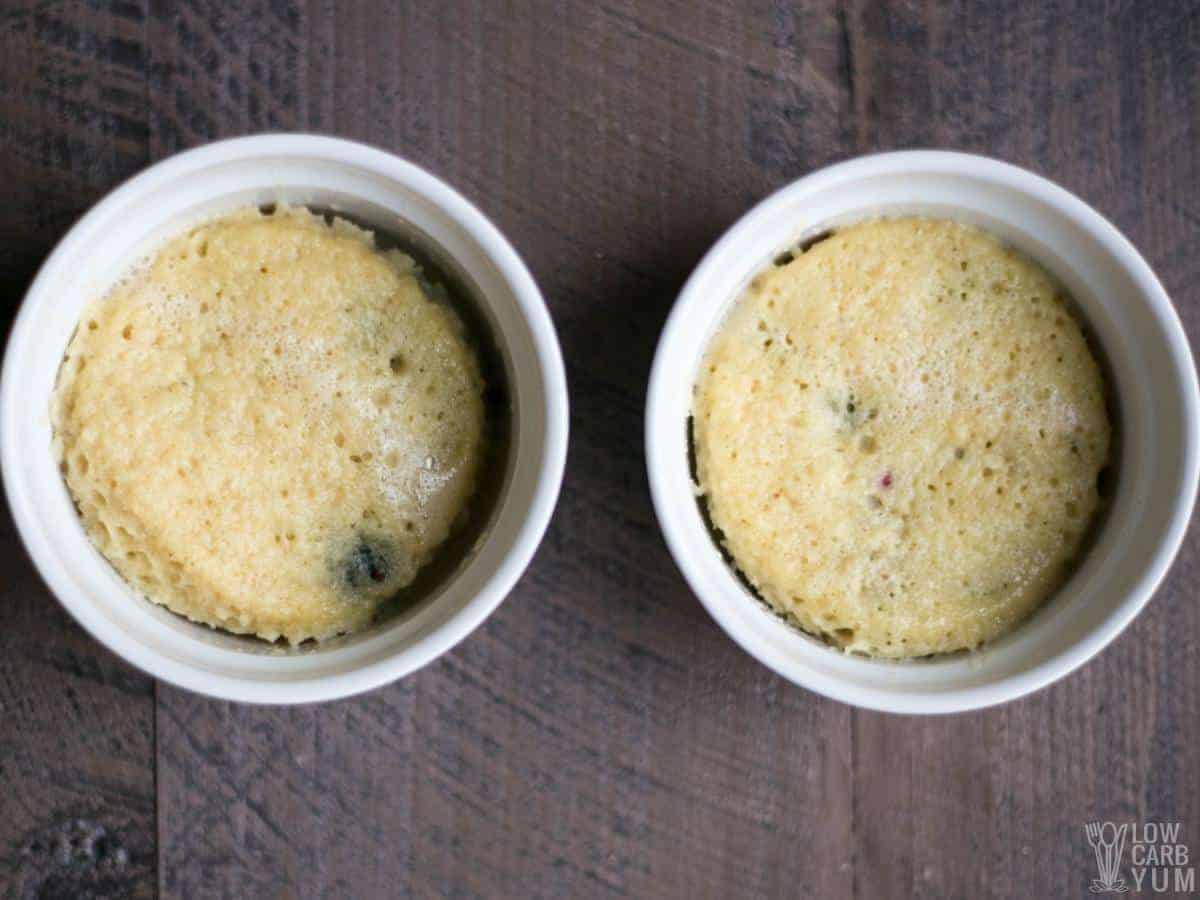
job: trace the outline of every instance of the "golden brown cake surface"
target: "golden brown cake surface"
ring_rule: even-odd
[[[1100,503],[1096,479],[1109,458],[1110,432],[1102,373],[1056,283],[1040,267],[981,230],[946,221],[909,218],[853,224],[755,279],[712,341],[695,387],[693,422],[699,484],[714,525],[738,567],[770,605],[801,626],[850,650],[892,659],[974,648],[1007,632],[1045,601],[1067,577]]]
[[[449,534],[473,491],[481,455],[484,413],[479,365],[454,312],[425,295],[410,258],[376,250],[370,234],[338,219],[332,225],[300,208],[265,216],[253,209],[210,221],[164,244],[150,260],[86,310],[63,364],[52,413],[65,476],[89,536],[122,576],[149,598],[196,621],[273,640],[322,639],[366,626],[382,602],[411,581]]]

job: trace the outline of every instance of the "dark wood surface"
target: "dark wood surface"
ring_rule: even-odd
[[[490,214],[528,261],[549,302],[562,339],[573,402],[568,470],[556,517],[532,566],[499,612],[456,650],[409,679],[359,698],[303,710],[237,707],[156,684],[91,641],[55,603],[27,562],[6,514],[0,544],[0,881],[14,897],[606,897],[1036,897],[1085,895],[1096,866],[1081,827],[1088,819],[1175,819],[1200,855],[1200,541],[1194,528],[1169,578],[1143,616],[1095,662],[1052,688],[998,709],[946,718],[905,718],[852,710],[789,685],[739,651],[695,602],[666,552],[650,507],[642,456],[643,393],[656,337],[682,280],[717,236],[765,193],[825,163],[875,149],[934,145],[983,152],[1039,170],[1087,199],[1130,236],[1164,280],[1193,336],[1200,326],[1200,6],[1187,2],[934,3],[784,2],[345,3],[281,0],[264,5],[154,0],[5,3],[0,4],[0,291],[9,317],[36,267],[74,218],[123,178],[175,151],[218,137],[279,128],[328,132],[371,142],[431,168]]]

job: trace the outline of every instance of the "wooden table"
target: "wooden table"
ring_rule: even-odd
[[[1196,529],[1153,604],[1103,656],[1055,687],[998,709],[946,718],[904,718],[853,710],[790,685],[742,653],[702,611],[668,557],[649,504],[642,450],[643,395],[656,337],[683,279],[720,232],[769,191],[826,163],[873,149],[946,146],[995,155],[1042,172],[1093,203],[1137,244],[1163,279],[1194,335],[1200,327],[1200,7],[1190,2],[940,4],[640,2],[382,4],[279,0],[245,12],[221,1],[5,2],[0,12],[0,290],[10,315],[38,264],[76,216],[122,179],[169,153],[222,136],[279,129],[324,131],[375,143],[429,168],[477,202],[523,253],[548,299],[562,338],[573,402],[568,470],[556,517],[532,566],[501,610],[457,649],[408,680],[352,700],[304,709],[259,709],[211,701],[153,682],[88,639],[40,584],[4,515],[0,567],[0,879],[17,897],[273,896],[998,897],[1081,896],[1097,871],[1081,825],[1093,819],[1182,821],[1182,838],[1200,856],[1200,555]]]

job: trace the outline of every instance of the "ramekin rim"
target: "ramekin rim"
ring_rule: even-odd
[[[836,162],[792,181],[763,198],[722,233],[685,281],[662,329],[656,348],[647,390],[644,438],[648,479],[655,513],[669,551],[690,589],[716,622],[745,652],[789,681],[829,698],[866,709],[901,714],[946,714],[970,711],[1004,703],[1035,692],[1077,670],[1119,636],[1148,603],[1178,554],[1194,509],[1200,472],[1200,389],[1190,348],[1177,311],[1157,276],[1136,247],[1108,219],[1076,195],[1039,174],[1014,164],[985,156],[948,150],[918,149],[867,154]],[[665,467],[671,465],[658,445],[657,428],[665,416],[674,416],[662,397],[668,361],[664,352],[692,308],[699,302],[710,270],[738,238],[795,196],[852,179],[856,180],[880,174],[898,175],[904,171],[976,177],[1033,196],[1063,213],[1097,240],[1134,278],[1166,336],[1172,355],[1172,371],[1181,389],[1186,419],[1181,430],[1185,443],[1182,456],[1183,480],[1168,527],[1152,558],[1146,561],[1135,585],[1105,619],[1072,645],[1029,669],[982,685],[926,692],[885,690],[849,683],[845,678],[802,669],[797,660],[783,660],[760,644],[725,605],[723,592],[705,583],[695,569],[670,511],[683,500],[665,482]],[[814,647],[813,652],[837,652],[829,647]]]
[[[553,517],[564,474],[569,438],[569,399],[560,343],[546,301],[523,259],[490,218],[450,185],[422,167],[378,147],[334,136],[304,133],[266,133],[224,139],[176,153],[145,168],[111,190],[84,213],[57,242],[25,292],[9,334],[0,371],[0,470],[12,518],[34,568],[58,601],[93,638],[149,675],[193,692],[246,703],[287,705],[334,700],[370,690],[415,672],[465,639],[501,605],[528,567]],[[417,644],[346,672],[315,675],[285,682],[230,676],[187,663],[142,643],[98,614],[57,567],[49,554],[49,540],[35,524],[19,473],[19,452],[13,441],[18,402],[13,374],[31,327],[32,303],[56,269],[73,255],[90,230],[130,199],[156,190],[180,176],[213,163],[270,156],[314,157],[355,166],[392,177],[437,206],[477,241],[491,263],[510,285],[535,349],[546,424],[535,487],[527,513],[499,566],[488,576],[482,590]]]

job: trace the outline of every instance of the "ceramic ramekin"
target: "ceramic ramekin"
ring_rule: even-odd
[[[732,227],[708,253],[683,288],[661,336],[650,380],[646,416],[646,447],[649,479],[657,515],[671,552],[694,592],[721,626],[750,654],[792,682],[833,698],[867,708],[906,713],[945,713],[987,706],[1025,695],[1066,675],[1107,645],[1146,604],[1174,558],[1191,516],[1198,475],[1198,393],[1194,365],[1181,324],[1163,288],[1143,258],[1108,221],[1072,194],[1025,170],[987,158],[951,152],[915,151],[869,156],[834,165],[803,178],[766,199]],[[985,228],[1046,266],[1072,293],[1106,360],[1116,396],[1115,412],[1121,445],[1113,502],[1090,552],[1072,579],[1032,619],[1006,637],[973,653],[907,662],[878,661],[834,650],[772,616],[744,587],[723,560],[701,517],[689,472],[687,430],[694,377],[710,337],[748,280],[782,251],[823,230],[858,219],[903,214],[949,217]]]
[[[476,208],[433,175],[384,151],[323,136],[279,134],[232,139],[185,152],[152,166],[108,195],[73,227],[49,257],[29,289],[11,332],[0,387],[0,458],[10,509],[33,562],[58,599],[92,635],[130,662],[161,679],[198,692],[246,702],[298,703],[331,699],[367,690],[412,672],[462,640],[499,605],[528,564],[550,520],[562,479],[567,445],[568,405],[564,368],[553,324],[533,278],[510,244]],[[284,202],[335,209],[387,230],[417,234],[453,261],[482,297],[482,313],[503,359],[513,413],[509,467],[487,531],[450,578],[413,612],[360,635],[310,649],[288,651],[193,624],[136,595],[94,549],[84,533],[52,455],[49,403],[59,364],[83,307],[163,238],[197,220],[239,206]]]

